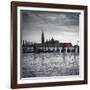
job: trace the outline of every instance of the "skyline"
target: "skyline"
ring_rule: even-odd
[[[71,42],[64,42],[63,41],[62,42],[58,40],[54,39],[54,37],[51,38],[46,40],[46,41],[44,36],[44,42],[43,43],[47,42],[47,41],[51,41],[53,39],[54,41],[59,41],[59,43],[71,43],[72,45],[74,46],[74,45],[78,45],[79,44],[79,40],[77,40],[77,43],[73,45]],[[29,40],[22,40],[28,42],[28,43],[32,43],[32,44],[37,43],[38,44],[38,43],[41,43],[42,44],[42,34],[41,34],[41,41],[40,42],[30,42]],[[42,31],[42,33],[45,33]],[[45,36],[45,35],[44,35]]]
[[[77,41],[81,41],[79,39],[79,13],[73,13],[57,12],[47,12],[43,11],[45,12],[37,11],[32,11],[24,10],[26,11],[22,10],[24,11],[21,10],[21,26],[22,40],[27,40],[27,41],[40,43],[41,41],[41,32],[43,31],[44,33],[45,41],[48,40],[49,40],[53,37],[55,40],[59,40],[59,42],[69,42],[73,44],[73,45],[77,44]]]

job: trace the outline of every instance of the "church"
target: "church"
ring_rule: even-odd
[[[41,44],[42,44],[48,47],[48,46],[55,47],[72,47],[72,44],[70,43],[63,43],[65,42],[61,43],[57,40],[54,40],[53,36],[51,39],[52,40],[49,40],[45,41],[44,32],[42,32],[41,39]]]

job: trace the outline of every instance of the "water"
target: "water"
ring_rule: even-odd
[[[34,77],[43,77],[58,76],[64,76],[75,75],[79,75],[79,54],[69,53],[37,53],[39,54],[35,53],[37,54],[33,53],[25,53],[22,55],[21,66],[21,78]]]

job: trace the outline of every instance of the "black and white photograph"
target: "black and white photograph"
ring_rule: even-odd
[[[59,86],[70,85],[87,84],[87,6],[75,5],[59,4],[41,3],[21,2],[14,2],[14,0],[11,4],[11,60],[11,86],[13,89],[18,88],[40,87],[49,86]]]
[[[21,78],[39,77],[43,77],[62,76],[66,76],[79,75],[79,64],[80,58],[79,60],[80,47],[79,40],[80,42],[79,33],[79,17],[80,13],[64,12],[57,12],[39,11],[26,10],[22,10],[20,11],[21,19],[21,41],[22,39],[21,46],[22,44],[21,53],[21,70]]]

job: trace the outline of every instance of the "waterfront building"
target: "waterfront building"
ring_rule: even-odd
[[[79,53],[79,46],[78,45],[72,46],[72,43],[66,42],[59,42],[58,40],[54,40],[53,36],[50,40],[46,40],[45,42],[44,32],[42,32],[41,37],[41,43],[33,43],[27,42],[23,40],[23,52],[33,53],[34,51],[34,53],[47,52],[55,52],[66,53],[75,52]]]

